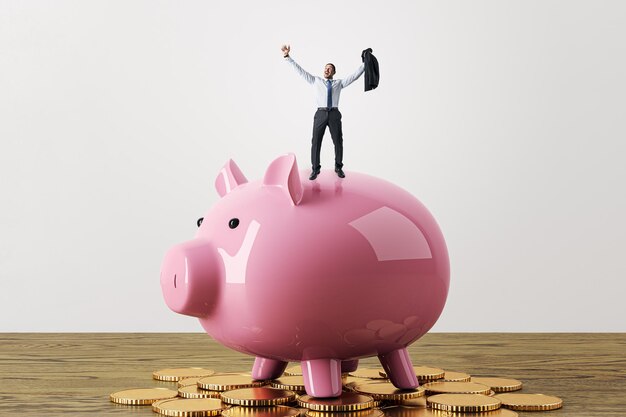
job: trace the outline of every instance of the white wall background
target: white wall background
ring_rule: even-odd
[[[295,151],[303,168],[308,166],[313,103],[311,90],[282,60],[280,44],[291,43],[293,57],[311,72],[320,74],[326,61],[336,63],[339,79],[359,67],[361,49],[372,47],[381,64],[380,89],[364,94],[362,79],[341,94],[344,119],[346,170],[367,172],[399,184],[421,199],[438,219],[448,243],[453,268],[448,303],[434,331],[626,331],[626,265],[626,3],[619,1],[373,1],[309,2],[279,1],[0,1],[0,331],[202,331],[196,320],[169,312],[160,294],[159,271],[163,253],[173,244],[193,237],[196,220],[218,199],[212,184],[218,169],[232,156],[250,179],[261,177],[267,164],[278,154]],[[333,165],[332,143],[327,133],[321,158],[327,169]]]

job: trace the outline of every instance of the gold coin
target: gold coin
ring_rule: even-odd
[[[514,379],[503,378],[481,377],[472,377],[471,381],[474,382],[489,386],[493,391],[497,393],[514,391],[522,389],[522,382],[518,380]]]
[[[445,373],[442,381],[445,382],[468,382],[471,380],[471,376],[468,373],[449,371],[445,371]]]
[[[200,376],[207,376],[212,375],[216,372],[208,369],[200,368],[174,368],[158,370],[153,372],[153,378],[158,380],[165,381],[178,381],[185,378]]]
[[[176,417],[192,417],[215,416],[220,415],[225,406],[219,399],[210,398],[196,399],[185,399],[177,398],[175,399],[171,399],[159,401],[153,404],[152,408],[154,412],[167,416]]]
[[[381,409],[384,413],[386,417],[449,417],[439,414],[434,413],[440,413],[436,410],[433,410],[425,408],[410,407],[406,406],[393,405],[389,407],[384,407]]]
[[[244,388],[226,391],[221,394],[222,401],[228,404],[253,407],[280,405],[294,401],[296,397],[296,393],[292,391],[277,389],[266,387],[255,387],[251,388]]]
[[[434,414],[428,414],[431,410],[424,407],[422,408],[405,406],[403,405],[393,405],[391,406],[382,408],[381,411],[383,411],[386,417],[434,417]],[[419,398],[424,398],[423,396]]]
[[[137,389],[129,389],[113,393],[109,395],[110,401],[118,404],[133,405],[150,405],[155,402],[161,400],[173,398],[177,397],[178,393],[175,391],[165,388],[139,388]]]
[[[185,398],[220,398],[220,391],[213,391],[200,389],[197,385],[187,385],[189,386],[180,387],[178,390],[178,396]]]
[[[387,379],[386,373],[383,368],[360,368],[355,371],[349,373],[349,375],[355,377],[359,378],[378,379]]]
[[[325,412],[312,410],[308,410],[305,415],[309,417],[384,417],[384,412],[381,410],[372,408],[370,409],[355,411],[345,411],[341,412],[337,411]]]
[[[278,379],[271,382],[271,386],[274,388],[299,392],[305,392],[305,387],[304,380],[302,375],[290,375],[288,376],[282,376]]]
[[[552,410],[560,408],[563,406],[563,400],[554,396],[539,394],[514,394],[506,393],[504,394],[498,394],[493,397],[502,401],[502,406],[510,409],[522,411],[537,411]]]
[[[298,398],[298,402],[301,407],[317,411],[355,411],[368,409],[374,407],[374,402],[373,397],[352,392],[343,392],[338,398],[316,398],[308,395],[304,395]]]
[[[354,377],[346,374],[347,375],[342,376],[342,384],[344,388],[350,391],[353,391],[353,388],[357,385],[361,384],[367,381],[363,378]]]
[[[296,375],[302,375],[301,365],[297,365],[285,369],[284,374],[287,375],[291,376]]]
[[[492,397],[478,394],[439,394],[427,397],[427,405],[434,409],[450,412],[459,412],[463,413],[470,412],[483,412],[495,410],[501,407],[501,401]]]
[[[376,400],[391,401],[396,401],[424,396],[426,391],[421,387],[413,390],[401,390],[395,387],[391,382],[386,381],[384,382],[369,382],[354,386],[354,391],[363,394],[370,396]]]
[[[420,383],[432,381],[443,378],[446,372],[443,369],[431,367],[421,366],[414,366],[413,368],[416,375]]]
[[[496,410],[480,413],[476,412],[458,413],[454,413],[427,408],[418,408],[402,406],[390,406],[382,409],[386,417],[519,417],[516,412],[506,409],[501,408]]]
[[[386,417],[433,417],[435,414],[429,414],[424,412],[430,412],[431,410],[424,407],[422,408],[405,406],[403,405],[393,405],[391,406],[382,408],[381,411],[383,411]]]
[[[397,402],[398,405],[409,407],[426,408],[427,406],[427,400],[426,396],[421,396],[423,397],[419,397],[407,399],[402,400]]]
[[[251,407],[235,406],[223,411],[222,415],[226,417],[298,417],[302,412],[300,409],[279,405],[280,406],[260,407]]]
[[[181,379],[177,382],[177,386],[180,387],[182,387],[192,385],[197,385],[197,381],[202,378],[204,377],[202,376],[197,376],[199,377],[194,377]]]
[[[201,378],[197,382],[198,387],[202,389],[217,391],[223,391],[242,388],[254,387],[258,387],[269,384],[269,381],[259,381],[252,379],[251,375],[240,373],[223,373]]]
[[[422,386],[426,389],[426,395],[442,394],[444,393],[455,394],[487,394],[491,391],[490,387],[480,384],[472,382],[431,382]]]

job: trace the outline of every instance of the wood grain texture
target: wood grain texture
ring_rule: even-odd
[[[152,371],[164,368],[193,366],[210,368],[219,371],[250,371],[253,362],[252,358],[223,347],[204,334],[124,334],[86,333],[81,334],[5,333],[0,335],[0,415],[43,416],[74,414],[86,415],[155,416],[149,407],[120,406],[109,402],[108,394],[123,389],[141,387],[172,387],[174,384],[152,380]],[[436,366],[452,371],[463,371],[475,376],[495,376],[515,378],[524,381],[523,392],[551,394],[564,398],[564,409],[544,413],[551,416],[626,416],[626,334],[487,334],[453,334],[439,333],[427,335],[409,348],[414,364]],[[361,360],[361,366],[378,366],[376,359]],[[538,413],[525,412],[521,416],[537,416]]]

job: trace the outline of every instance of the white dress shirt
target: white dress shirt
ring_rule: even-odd
[[[305,81],[314,86],[315,92],[315,98],[317,107],[327,107],[327,80],[321,77],[312,75],[299,66],[291,57],[286,57],[285,59]],[[332,91],[332,107],[338,107],[341,90],[349,85],[359,78],[364,72],[365,65],[361,63],[361,66],[351,75],[344,79],[331,79]]]

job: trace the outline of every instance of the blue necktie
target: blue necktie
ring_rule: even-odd
[[[331,80],[327,80],[327,107],[330,109],[332,106],[332,89]]]

